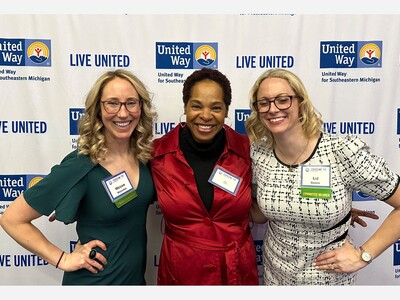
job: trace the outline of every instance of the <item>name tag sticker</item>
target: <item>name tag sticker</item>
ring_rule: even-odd
[[[301,196],[305,198],[313,198],[330,199],[332,198],[331,179],[331,165],[301,165]]]
[[[130,181],[125,171],[123,171],[115,175],[108,177],[101,181],[106,191],[110,198],[112,203],[113,203],[119,208],[132,200],[138,196]]]
[[[212,184],[226,191],[231,194],[236,196],[238,190],[243,179],[239,177],[228,171],[220,166],[216,166],[218,167],[215,167],[208,181]]]

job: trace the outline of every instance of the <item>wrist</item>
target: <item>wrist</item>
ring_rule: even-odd
[[[60,256],[57,263],[56,263],[55,267],[58,268],[59,265],[61,260],[63,257],[65,253],[64,251],[63,251]]]
[[[360,253],[360,257],[362,261],[368,264],[370,264],[372,261],[372,257],[371,253],[367,251],[361,246],[359,247]]]

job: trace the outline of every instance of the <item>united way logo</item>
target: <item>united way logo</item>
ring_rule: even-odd
[[[364,193],[360,191],[353,191],[352,194],[352,200],[355,201],[371,201],[376,200],[376,198]]]
[[[26,65],[32,66],[41,65],[47,65],[47,66],[51,65],[50,61],[50,45],[46,45],[46,41],[34,40],[27,46],[26,54],[29,59],[29,60]],[[31,40],[27,40],[28,44]]]
[[[49,40],[18,39],[8,39],[0,38],[0,65],[5,66],[26,66],[43,67],[47,67],[51,66],[51,41]]]
[[[400,135],[400,108],[397,108],[397,134]],[[400,143],[400,140],[399,141]]]
[[[380,62],[381,58],[381,51],[382,43],[380,43],[380,46],[375,43],[365,43],[361,48],[359,52],[359,58],[361,62],[365,65],[370,66],[376,65]]]
[[[1,175],[3,179],[3,183],[2,188],[0,192],[0,201],[12,201],[22,194],[26,190],[34,185],[45,177],[42,175]]]
[[[156,69],[200,69],[204,67],[218,69],[218,44],[214,43],[196,42],[197,43],[185,42],[156,42],[155,48],[156,52]]]
[[[43,176],[33,175],[27,175],[28,184],[28,188],[32,187],[33,186],[43,179]]]
[[[382,68],[382,41],[324,41],[320,43],[320,68]]]
[[[85,112],[84,108],[70,108],[69,113],[70,132],[70,135],[79,135],[79,122],[81,118],[84,114]]]
[[[195,54],[195,60],[199,66],[203,67],[207,67],[211,66],[216,63],[217,57],[217,52],[215,48],[215,45],[214,47],[210,45],[206,44],[208,45],[201,45],[196,49]],[[215,64],[214,67],[216,68]]]
[[[400,241],[396,242],[395,242],[393,246],[393,265],[397,266],[400,265]],[[398,277],[395,278],[399,278],[400,276],[399,274]]]
[[[235,130],[239,133],[243,134],[247,134],[247,132],[245,128],[245,123],[247,119],[250,115],[251,114],[251,110],[249,109],[236,109],[235,112],[235,121],[234,119],[235,126]]]
[[[262,247],[263,241],[261,240],[254,240],[254,244],[256,251],[256,253],[257,265],[262,265]]]

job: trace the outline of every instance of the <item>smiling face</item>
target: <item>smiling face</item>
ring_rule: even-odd
[[[224,120],[227,115],[227,110],[223,95],[223,91],[220,85],[214,81],[208,79],[200,81],[193,85],[189,100],[185,107],[186,120],[186,124],[193,136],[196,142],[203,143],[207,143],[211,142],[217,133],[223,128]]]
[[[268,112],[264,113],[260,113],[260,118],[273,135],[277,135],[285,132],[301,130],[301,127],[299,119],[299,104],[298,100],[295,96],[289,109],[282,110],[278,109],[274,103],[270,103],[270,108]],[[267,78],[261,82],[257,95],[257,99],[269,99],[274,98],[280,95],[295,95],[295,93],[287,80],[279,78]]]
[[[105,127],[105,134],[107,138],[107,141],[117,140],[119,141],[124,140],[129,141],[130,138],[140,119],[141,113],[141,108],[136,112],[129,112],[123,104],[117,113],[109,113],[105,110],[103,102],[101,105],[101,111],[102,121]],[[101,97],[101,101],[115,100],[124,103],[128,101],[140,99],[139,95],[134,87],[128,80],[117,77],[106,84],[103,89]]]

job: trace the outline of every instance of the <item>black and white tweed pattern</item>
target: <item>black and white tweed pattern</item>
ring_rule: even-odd
[[[350,225],[350,218],[340,226],[335,226],[347,216],[352,207],[352,191],[357,190],[382,200],[388,198],[394,191],[398,183],[398,175],[389,169],[384,159],[370,153],[367,144],[356,136],[342,137],[323,133],[313,153],[303,164],[308,165],[331,165],[331,179],[332,199],[301,198],[300,189],[300,167],[294,167],[291,173],[288,166],[279,161],[272,150],[267,148],[262,143],[258,146],[252,145],[251,150],[252,165],[253,197],[257,197],[258,204],[263,213],[269,220],[267,224],[263,244],[264,278],[264,284],[269,285],[353,285],[355,280],[356,273],[330,273],[315,269],[312,264],[316,256],[323,252],[340,246],[344,240],[332,243],[336,239],[347,232]]]

